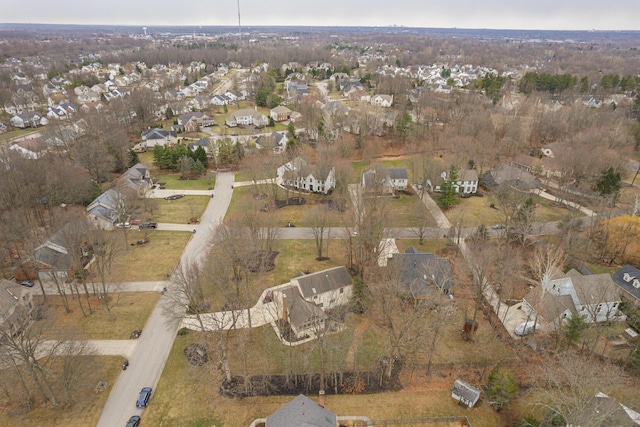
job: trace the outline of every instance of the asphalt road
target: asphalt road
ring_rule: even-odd
[[[98,423],[98,427],[119,427],[124,426],[131,415],[139,415],[144,411],[134,406],[140,390],[144,387],[149,386],[155,388],[160,377],[176,335],[181,319],[170,317],[165,309],[166,299],[162,297],[160,301],[155,307],[129,360],[131,364],[126,371],[122,371],[118,379],[114,385],[107,400]],[[209,246],[216,227],[223,219],[231,200],[234,177],[233,173],[222,173],[217,176],[215,191],[215,198],[212,198],[201,218],[200,224],[196,226],[196,232],[187,245],[181,258],[181,262],[186,262],[194,260],[201,262],[202,258]],[[149,405],[154,405],[152,397]]]

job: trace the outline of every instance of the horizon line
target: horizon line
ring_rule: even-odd
[[[410,26],[393,24],[383,25],[291,25],[278,24],[258,25],[248,25],[246,24],[242,26],[246,29],[257,28],[325,28],[329,29],[336,28],[360,28],[383,29],[393,28],[394,29],[419,29],[452,30],[487,31],[537,31],[560,32],[640,32],[640,29],[554,29],[532,28],[507,28],[475,27],[452,27]],[[56,26],[99,27],[104,26],[109,27],[125,27],[140,28],[144,27],[148,28],[153,27],[160,28],[164,27],[171,28],[179,27],[194,28],[202,27],[237,28],[237,25],[227,24],[148,24],[139,23],[134,24],[106,23],[94,23],[90,24],[66,23],[26,22],[0,22],[0,26],[7,25]]]

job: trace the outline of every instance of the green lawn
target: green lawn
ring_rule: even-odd
[[[420,217],[427,218],[427,227],[437,227],[437,222],[433,219],[424,206],[418,195],[413,194],[409,195],[400,192],[399,198],[388,198],[388,208],[392,211],[391,219],[391,227],[415,227],[419,225],[421,221]]]
[[[129,246],[127,250],[113,262],[110,276],[108,280],[112,282],[137,281],[150,281],[163,280],[167,274],[172,273],[178,263],[188,241],[192,237],[191,233],[175,231],[161,231],[155,230],[139,231],[131,229],[128,233],[129,242],[133,242],[137,239],[147,236],[149,243],[142,245]]]
[[[215,180],[216,174],[212,171],[208,171],[206,175],[196,180],[180,180],[180,173],[169,173],[166,171],[162,171],[153,176],[154,183],[165,183],[165,189],[190,190],[207,190],[213,188],[215,185]]]
[[[166,223],[189,224],[191,218],[195,218],[199,219],[211,199],[206,196],[190,196],[188,195],[176,200],[169,200],[161,199],[157,200],[156,208],[151,219],[155,222]]]

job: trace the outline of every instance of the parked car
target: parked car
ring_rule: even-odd
[[[136,416],[138,415],[134,416],[131,416],[129,420],[127,422],[126,427],[138,427],[140,424],[140,420],[141,420],[140,416]]]
[[[506,228],[505,224],[494,224],[491,228],[495,230],[501,230]]]
[[[184,197],[184,194],[174,194],[176,195],[172,195],[165,197],[165,200],[171,201],[172,200],[176,200],[181,198]]]
[[[542,329],[541,324],[534,320],[530,320],[522,323],[517,326],[514,331],[515,335],[520,336],[525,336],[532,333],[537,332]]]
[[[152,392],[152,388],[150,387],[145,387],[141,389],[136,405],[137,408],[146,408],[150,399]]]
[[[33,281],[29,280],[25,280],[20,282],[20,285],[27,287],[33,287],[34,285]]]
[[[133,225],[139,225],[143,222],[142,221],[141,219],[134,219],[130,221],[130,224]]]
[[[128,222],[121,222],[116,224],[116,227],[121,228],[130,228],[131,226],[132,225]]]
[[[157,229],[158,227],[158,223],[156,222],[147,222],[140,224],[140,226],[139,226],[141,229],[146,228],[153,229]]]

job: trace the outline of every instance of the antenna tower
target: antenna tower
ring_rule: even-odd
[[[238,28],[240,40],[242,37],[241,27],[240,10],[240,0],[237,0],[238,16]]]

